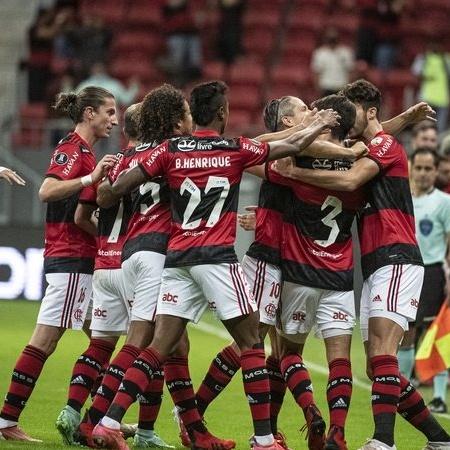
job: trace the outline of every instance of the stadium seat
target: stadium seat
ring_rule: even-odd
[[[137,77],[143,84],[153,81],[163,81],[163,76],[155,67],[150,58],[142,59],[141,60],[131,59],[125,57],[115,59],[110,68],[111,74],[121,80],[125,81],[132,77]]]
[[[252,121],[252,115],[249,111],[233,108],[230,113],[227,126],[227,136],[237,136],[241,135]]]
[[[126,20],[129,25],[136,26],[155,27],[159,27],[162,19],[161,16],[161,9],[156,7],[152,5],[147,1],[137,1],[130,2],[130,6],[126,14]]]
[[[107,24],[118,24],[123,22],[124,18],[124,14],[126,9],[124,0],[116,0],[112,2],[108,0],[98,0],[94,1],[90,0],[82,0],[80,7],[80,16],[89,15],[93,15],[97,16],[102,17]]]
[[[137,54],[146,55],[149,57],[160,52],[164,45],[161,39],[160,33],[140,31],[124,31],[124,32],[117,34],[112,46],[112,53],[116,55],[127,54],[131,52]]]
[[[230,85],[229,99],[231,111],[240,110],[249,111],[247,112],[252,113],[260,106],[261,102],[261,92],[258,88],[249,86],[238,86]]]
[[[213,62],[206,62],[203,66],[203,78],[207,80],[218,79],[224,79],[226,78],[225,73],[225,66],[223,63],[215,61],[211,61]]]
[[[265,69],[263,65],[257,61],[252,61],[248,59],[236,63],[231,66],[230,75],[230,82],[235,86],[254,86],[258,87],[262,85],[265,75]]]
[[[258,30],[250,31],[250,30],[245,32],[243,40],[244,42],[244,47],[246,51],[249,56],[257,57],[262,60],[266,59],[272,49],[274,41],[274,35],[270,33],[267,33],[267,30]]]

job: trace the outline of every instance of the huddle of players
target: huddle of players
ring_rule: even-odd
[[[102,366],[108,362],[119,334],[126,333],[130,315],[131,321],[127,342],[111,363],[80,430],[89,445],[128,449],[117,427],[128,407],[137,397],[142,405],[135,445],[156,439],[160,446],[168,447],[153,433],[164,377],[188,433],[183,434],[184,443],[199,448],[234,448],[234,442],[217,439],[208,433],[201,419],[207,407],[241,366],[255,430],[252,448],[287,448],[282,435],[277,432],[276,420],[287,384],[305,415],[309,433],[308,446],[312,449],[345,449],[344,426],[351,395],[350,342],[354,319],[351,224],[364,201],[368,202],[360,217],[363,266],[365,278],[362,302],[362,322],[373,382],[374,437],[363,449],[393,448],[393,430],[396,410],[428,436],[428,448],[449,448],[450,438],[430,415],[417,391],[399,375],[395,354],[408,319],[416,315],[410,300],[421,293],[421,261],[408,215],[412,217],[405,155],[399,143],[378,126],[379,92],[367,82],[359,81],[347,87],[343,96],[331,96],[316,102],[317,109],[333,108],[340,115],[340,126],[332,114],[317,117],[299,100],[289,96],[271,103],[265,111],[270,131],[293,127],[294,135],[263,135],[259,140],[282,139],[267,145],[243,138],[233,140],[221,139],[229,112],[223,83],[200,84],[191,94],[191,106],[198,129],[193,135],[189,107],[180,93],[167,85],[148,94],[141,105],[126,112],[125,129],[131,139],[147,143],[128,147],[117,158],[102,159],[101,174],[110,173],[96,191],[91,187],[99,180],[98,173],[77,180],[77,187],[88,185],[79,196],[76,208],[49,207],[48,224],[69,223],[68,216],[56,216],[71,209],[73,219],[86,234],[93,233],[92,213],[99,203],[98,247],[93,284],[94,298],[91,344],[75,364],[67,404],[56,424],[67,443],[73,443],[74,432],[80,421],[80,411]],[[262,184],[255,239],[242,266],[251,284],[252,296],[233,250],[239,181],[243,170],[271,159],[297,154],[328,127],[330,144],[316,147],[316,157],[302,156],[297,161],[298,168],[266,165],[263,171],[268,181]],[[218,353],[195,397],[190,379],[187,361],[188,346],[184,329],[187,320],[197,321],[208,304],[206,297],[237,343]],[[331,372],[327,393],[330,410],[330,430],[325,438],[325,424],[314,402],[309,375],[300,355],[306,338],[314,323],[324,338]],[[85,297],[90,298],[88,282],[83,283],[83,273],[71,271],[64,281],[66,290],[59,327],[68,328],[74,320],[83,324]],[[93,154],[76,132],[56,149],[48,176],[73,176],[72,168]],[[6,439],[24,405],[10,389],[1,417],[10,427],[0,426],[0,431]],[[352,128],[370,141],[368,157],[351,163],[358,151],[338,146]],[[266,361],[259,341],[269,329],[260,323],[273,327],[277,306],[280,318],[278,342],[273,338],[274,353]],[[15,369],[12,380],[29,395],[37,377]],[[46,249],[46,267],[61,275],[62,252],[55,257]],[[161,276],[163,276],[156,329],[148,319],[154,320]],[[36,359],[45,359],[31,343],[25,350]],[[374,177],[367,194],[359,188]],[[44,301],[38,324],[46,323]],[[401,211],[386,218],[383,212],[388,209]],[[176,135],[184,136],[162,144],[157,144]],[[284,284],[279,305],[281,280]],[[168,209],[172,197],[172,217]]]

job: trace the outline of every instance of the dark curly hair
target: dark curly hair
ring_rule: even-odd
[[[159,87],[152,90],[145,96],[140,108],[139,131],[139,137],[142,142],[149,142],[156,141],[160,142],[173,136],[178,123],[184,118],[186,113],[185,103],[185,98],[182,92],[169,84],[164,84]]]
[[[354,104],[345,96],[333,94],[334,95],[329,95],[315,101],[311,104],[311,108],[316,108],[319,110],[332,109],[340,115],[339,125],[331,129],[331,136],[341,141],[345,139],[353,126],[356,118],[356,109]]]
[[[57,111],[66,113],[72,120],[76,124],[83,122],[83,115],[84,111],[87,107],[91,107],[97,111],[99,106],[103,105],[105,102],[105,98],[114,98],[113,94],[103,88],[95,86],[89,86],[76,93],[73,92],[69,93],[60,93],[57,95],[55,104],[52,107]]]
[[[293,106],[291,100],[292,96],[285,96],[277,99],[273,99],[266,104],[263,114],[263,117],[266,129],[271,132],[279,131],[281,124],[282,126],[281,118],[284,116],[293,114]]]
[[[208,82],[202,83],[194,87],[190,95],[190,107],[193,120],[197,125],[204,126],[208,125],[215,119],[218,109],[226,105],[226,93],[229,87],[222,81],[210,81]]]
[[[373,107],[377,108],[377,118],[380,112],[381,102],[381,94],[377,87],[368,81],[364,79],[360,79],[356,81],[347,85],[340,93],[346,97],[354,103],[359,104],[363,107],[364,111],[366,111],[370,108]]]

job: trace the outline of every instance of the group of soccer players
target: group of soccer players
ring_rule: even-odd
[[[19,417],[47,360],[66,328],[85,329],[91,341],[74,365],[66,404],[55,423],[65,443],[112,449],[127,449],[126,436],[134,435],[134,447],[172,448],[154,432],[165,382],[178,412],[183,446],[199,449],[224,450],[236,447],[234,441],[216,438],[206,428],[203,417],[208,406],[240,369],[255,431],[249,445],[254,449],[283,450],[289,447],[277,427],[277,419],[287,387],[303,411],[306,422],[309,449],[347,450],[344,429],[352,392],[350,347],[355,318],[351,225],[358,216],[364,282],[361,304],[361,323],[372,387],[372,407],[375,426],[373,438],[361,447],[365,450],[394,449],[395,418],[397,411],[427,437],[426,449],[450,450],[450,436],[432,416],[415,388],[399,372],[396,353],[409,321],[415,318],[423,277],[422,258],[416,242],[406,153],[393,134],[430,111],[423,103],[386,123],[378,121],[382,98],[377,88],[363,79],[347,86],[342,93],[317,100],[310,109],[297,97],[284,97],[268,103],[264,116],[268,133],[253,139],[223,137],[229,114],[225,83],[216,80],[194,87],[188,103],[181,92],[167,84],[150,91],[141,103],[127,109],[123,126],[130,145],[116,155],[106,155],[96,166],[93,147],[97,140],[107,137],[118,121],[114,97],[104,89],[89,86],[77,94],[60,94],[55,107],[69,114],[76,127],[56,148],[39,194],[42,201],[48,202],[44,262],[48,285],[32,338],[17,361],[0,416],[0,436],[6,439],[35,441],[18,427]],[[207,307],[213,310],[235,341],[216,356],[196,394],[189,375],[187,321],[197,322]],[[234,250],[240,179],[244,170],[263,178],[256,215],[255,240],[240,266]],[[330,416],[329,432],[314,399],[309,373],[301,357],[306,338],[313,329],[324,339],[329,367],[327,394]],[[138,429],[120,424],[128,408],[136,399],[140,405]],[[110,362],[119,335],[127,334],[125,344]],[[272,354],[265,358],[263,340],[270,334]],[[81,410],[94,389],[93,403],[82,418]],[[364,140],[348,148],[342,142],[349,136]]]

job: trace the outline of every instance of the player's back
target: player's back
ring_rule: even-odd
[[[234,249],[239,187],[244,168],[260,164],[266,160],[268,153],[268,146],[246,138],[226,139],[210,129],[191,136],[174,138],[156,148],[150,156],[140,167],[151,177],[166,174],[171,192],[172,230],[167,255],[166,266],[170,267],[227,262],[236,262],[237,258]]]

